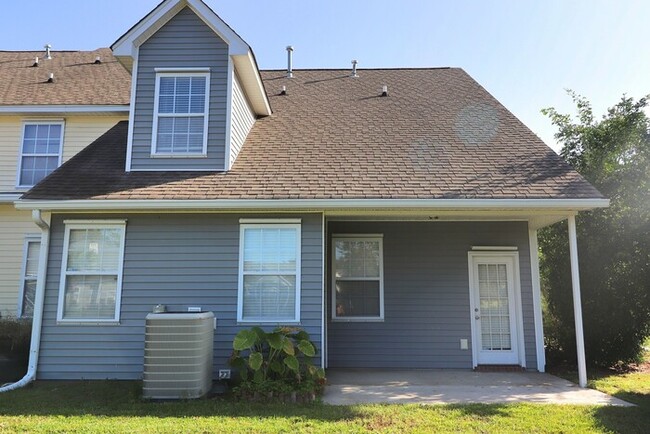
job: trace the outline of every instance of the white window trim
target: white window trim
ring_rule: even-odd
[[[40,246],[41,236],[36,234],[26,234],[25,237],[23,247],[23,252],[21,268],[21,272],[17,313],[18,318],[26,318],[23,314],[24,291],[26,280],[27,256],[29,243],[39,243]]]
[[[156,72],[154,101],[153,110],[153,117],[151,157],[178,158],[202,158],[207,157],[208,126],[210,106],[209,108],[210,92],[210,72],[201,72],[207,68],[195,68],[191,72],[184,69],[176,69],[172,71]],[[205,77],[206,81],[204,111],[202,114],[191,113],[185,114],[159,114],[159,103],[160,81],[162,77]],[[157,149],[157,139],[158,121],[159,117],[180,117],[178,116],[195,117],[204,116],[203,140],[202,153],[187,153],[159,152]]]
[[[125,244],[126,226],[126,220],[103,220],[95,221],[81,220],[79,221],[69,220],[64,221],[65,227],[64,241],[62,253],[61,271],[57,312],[57,324],[86,324],[110,325],[119,323],[121,302]],[[76,318],[72,319],[67,319],[63,318],[65,297],[65,289],[67,273],[68,251],[69,247],[70,231],[73,229],[111,229],[117,227],[121,228],[120,252],[118,260],[116,292],[115,308],[114,317],[109,319],[80,319]],[[104,274],[113,275],[113,273],[105,273],[99,272],[95,274]]]
[[[383,248],[383,234],[333,234],[331,241],[331,298],[331,313],[333,322],[384,322],[384,271]],[[371,240],[379,242],[380,257],[379,258],[379,278],[347,278],[344,280],[355,280],[360,281],[375,280],[379,280],[379,307],[380,309],[379,316],[368,316],[362,317],[358,316],[352,317],[345,316],[339,317],[336,312],[336,276],[335,257],[336,253],[335,246],[337,240],[356,241],[366,241]]]
[[[28,120],[23,122],[19,147],[16,182],[16,188],[25,189],[33,187],[35,184],[30,185],[26,184],[21,184],[21,177],[23,156],[23,150],[26,126],[31,125],[61,125],[61,131],[59,151],[58,155],[57,168],[61,165],[64,145],[64,139],[65,121],[60,119],[40,119],[38,120]],[[29,154],[29,156],[38,157],[51,157],[55,154]]]
[[[301,291],[301,268],[302,264],[301,249],[302,238],[301,237],[301,224],[292,223],[294,220],[290,220],[286,223],[240,223],[239,261],[238,282],[237,322],[243,324],[300,324]],[[243,305],[244,293],[243,289],[244,275],[243,269],[244,261],[244,234],[246,229],[267,229],[270,228],[292,228],[296,230],[296,268],[295,273],[296,279],[295,310],[293,319],[275,319],[271,320],[265,319],[243,318]]]

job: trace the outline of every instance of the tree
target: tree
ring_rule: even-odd
[[[650,120],[644,111],[648,106],[647,97],[637,100],[624,96],[598,121],[594,116],[591,104],[583,97],[569,91],[577,109],[576,119],[551,108],[543,110],[557,128],[556,139],[563,144],[561,156],[610,200],[610,207],[582,213],[576,217],[587,363],[591,365],[610,367],[618,363],[629,363],[639,360],[644,338],[650,335]],[[575,360],[575,341],[567,230],[565,222],[553,225],[540,232],[542,286],[546,306],[545,329],[550,360],[561,357],[565,360]]]

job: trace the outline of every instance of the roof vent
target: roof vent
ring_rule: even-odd
[[[54,83],[55,79],[54,81],[54,74],[52,73],[50,73],[48,79],[47,78],[47,83]]]
[[[387,85],[383,85],[382,90],[381,96],[383,97],[387,97],[388,95],[388,87]]]
[[[281,95],[287,95],[286,86],[283,85],[281,88],[280,96]]]
[[[99,57],[98,55],[95,59],[94,64],[100,64],[102,63],[100,55]]]
[[[293,47],[289,45],[289,46],[286,47],[287,53],[287,78],[293,78],[292,61],[292,59]]]
[[[52,46],[50,44],[46,44],[44,47],[46,51],[45,53],[45,57],[47,60],[51,60],[51,50]]]
[[[358,61],[357,60],[353,60],[351,61],[352,65],[352,68],[351,77],[358,77],[357,70],[357,65]]]
[[[35,60],[32,66],[33,67],[38,67],[39,65],[39,58],[37,57],[35,57]]]

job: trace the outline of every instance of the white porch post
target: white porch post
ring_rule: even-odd
[[[587,383],[585,350],[584,343],[583,325],[581,301],[579,271],[577,245],[577,239],[575,217],[573,214],[568,217],[568,225],[570,256],[572,281],[572,287],[574,311],[574,320],[575,324],[579,382],[580,387],[586,387]]]
[[[536,229],[529,229],[529,245],[530,253],[531,273],[535,331],[536,347],[537,368],[538,372],[545,372],[545,367],[546,363],[545,356],[542,307],[541,298],[541,290],[539,266],[539,257],[537,231]]]

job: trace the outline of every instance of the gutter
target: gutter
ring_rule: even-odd
[[[37,282],[35,297],[34,314],[32,322],[32,328],[28,368],[27,372],[23,378],[17,382],[0,387],[0,393],[14,390],[23,387],[36,379],[36,375],[40,346],[41,331],[45,293],[45,279],[46,275],[50,233],[50,226],[42,219],[41,210],[36,209],[32,211],[32,218],[34,222],[41,230],[41,240]]]
[[[277,210],[347,210],[351,209],[366,210],[414,209],[449,210],[537,210],[578,211],[609,206],[609,199],[592,198],[594,199],[231,199],[163,200],[53,200],[21,199],[13,203],[18,210],[121,210]]]
[[[31,113],[39,114],[68,113],[129,113],[129,104],[119,105],[112,104],[114,105],[0,105],[0,114],[8,114]]]

